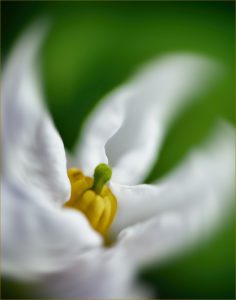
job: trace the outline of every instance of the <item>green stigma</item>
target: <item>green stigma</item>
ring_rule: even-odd
[[[92,189],[98,194],[100,194],[104,185],[111,179],[112,175],[112,170],[107,164],[103,163],[101,163],[95,168],[94,175],[94,183]]]

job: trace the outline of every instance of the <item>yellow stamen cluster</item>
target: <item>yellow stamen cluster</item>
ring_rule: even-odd
[[[95,182],[93,178],[87,177],[83,174],[81,170],[74,168],[68,170],[68,175],[71,185],[71,195],[70,200],[66,202],[64,206],[74,208],[79,210],[85,214],[93,228],[105,237],[108,230],[113,221],[116,214],[117,208],[117,202],[116,198],[108,186],[105,183],[102,187],[99,180],[99,189],[97,188],[98,184],[96,184],[96,175],[95,178]],[[96,170],[98,167],[95,170],[95,176],[96,174]]]

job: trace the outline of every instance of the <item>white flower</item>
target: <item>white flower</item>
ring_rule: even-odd
[[[38,24],[25,33],[19,40],[10,57],[4,70],[2,86],[3,108],[3,144],[4,148],[2,190],[2,270],[4,275],[17,279],[33,282],[43,295],[55,297],[94,298],[123,298],[140,297],[143,291],[134,284],[134,275],[137,268],[153,259],[160,262],[197,241],[202,239],[214,228],[230,206],[230,193],[233,187],[234,157],[234,141],[232,127],[221,122],[217,125],[212,135],[204,145],[191,151],[176,169],[159,181],[152,184],[140,184],[150,171],[169,125],[171,119],[179,110],[192,93],[203,92],[216,66],[207,59],[189,54],[179,54],[168,56],[147,66],[130,81],[106,97],[96,108],[87,120],[75,151],[73,162],[74,166],[80,167],[86,175],[92,176],[95,166],[102,162],[109,164],[114,171],[110,186],[118,201],[118,212],[110,232],[117,237],[115,243],[108,248],[103,246],[103,238],[90,226],[86,217],[79,211],[61,207],[69,199],[71,186],[67,174],[67,166],[64,146],[41,99],[43,98],[36,63],[36,55],[45,34],[45,28]]]

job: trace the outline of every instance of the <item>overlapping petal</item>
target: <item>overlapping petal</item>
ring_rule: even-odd
[[[89,248],[102,245],[102,239],[90,226],[88,221],[84,215],[78,212],[67,209],[62,209],[61,205],[70,197],[70,184],[67,175],[65,152],[62,141],[51,120],[44,106],[37,66],[37,53],[47,28],[41,23],[37,23],[26,32],[20,39],[9,58],[4,70],[2,86],[3,108],[3,165],[2,196],[2,239],[3,267],[4,275],[10,275],[14,277],[32,279],[40,274],[60,270],[70,264],[82,252]]]
[[[123,249],[116,251],[113,249],[95,249],[80,256],[70,268],[66,268],[62,271],[45,277],[39,285],[41,295],[54,298],[60,296],[60,298],[93,299],[128,299],[147,298],[151,296],[150,289],[145,289],[141,284],[137,284],[134,280],[134,275],[135,269],[129,263],[124,255]]]
[[[167,56],[146,66],[124,86],[107,96],[90,116],[85,124],[79,144],[76,150],[79,165],[91,176],[96,165],[101,162],[109,163],[113,170],[113,181],[122,184],[136,184],[141,182],[148,173],[156,157],[161,144],[162,139],[174,114],[178,112],[186,101],[194,98],[195,94],[201,92],[212,77],[212,70],[216,73],[217,68],[215,64],[208,59],[188,54],[178,54]]]
[[[41,23],[37,23],[26,32],[20,39],[14,48],[10,56],[4,69],[2,85],[3,113],[3,135],[4,141],[3,145],[4,153],[4,175],[20,184],[27,190],[32,190],[32,193],[40,193],[42,192],[48,196],[43,196],[41,201],[46,201],[45,198],[49,198],[55,202],[60,204],[66,201],[70,195],[70,184],[67,176],[65,150],[61,139],[44,105],[38,66],[37,65],[38,60],[37,53],[47,30],[46,25]]]
[[[203,239],[221,221],[232,206],[232,202],[234,189],[234,172],[235,158],[234,147],[235,141],[233,129],[232,127],[223,123],[218,126],[209,140],[204,146],[191,152],[184,162],[174,171],[155,186],[150,186],[146,185],[134,187],[125,187],[112,185],[113,189],[118,196],[119,202],[119,208],[118,215],[113,226],[113,231],[117,232],[121,231],[117,247],[124,247],[128,253],[132,253],[132,258],[138,262],[155,257],[160,259],[195,241],[199,238]]]
[[[31,280],[37,279],[46,274],[50,274],[59,271],[72,264],[80,254],[94,247],[99,247],[102,243],[101,237],[90,226],[85,216],[81,213],[74,210],[57,208],[53,207],[50,202],[46,202],[37,194],[31,194],[21,187],[4,179],[2,186],[2,210],[3,214],[2,219],[2,268],[3,274],[15,278]]]
[[[75,153],[75,161],[78,165],[87,175],[92,176],[95,168],[99,163],[109,163],[105,151],[105,144],[111,137],[117,131],[121,125],[123,121],[123,117],[125,113],[125,104],[131,92],[129,89],[128,89],[121,92],[118,90],[110,96],[110,95],[100,103],[90,115],[85,124],[82,134],[79,138],[79,141],[76,146]]]

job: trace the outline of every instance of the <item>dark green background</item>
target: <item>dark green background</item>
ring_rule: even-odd
[[[52,17],[53,25],[42,51],[42,59],[45,93],[51,113],[68,149],[72,149],[82,123],[88,113],[101,98],[106,93],[127,79],[141,63],[161,55],[175,51],[195,52],[217,60],[225,66],[225,72],[217,85],[181,113],[172,123],[163,145],[160,157],[146,181],[150,182],[166,173],[180,161],[191,147],[200,143],[207,135],[218,118],[222,117],[234,124],[234,41],[235,37],[234,20],[234,2],[104,2],[2,2],[2,59],[3,63],[17,36],[33,21],[41,16]],[[159,298],[235,299],[235,266],[234,217],[233,215],[208,243],[199,246],[195,251],[161,267],[153,265],[141,271],[139,277],[157,290]],[[4,279],[3,286],[4,295],[12,298],[25,296],[25,290]]]

